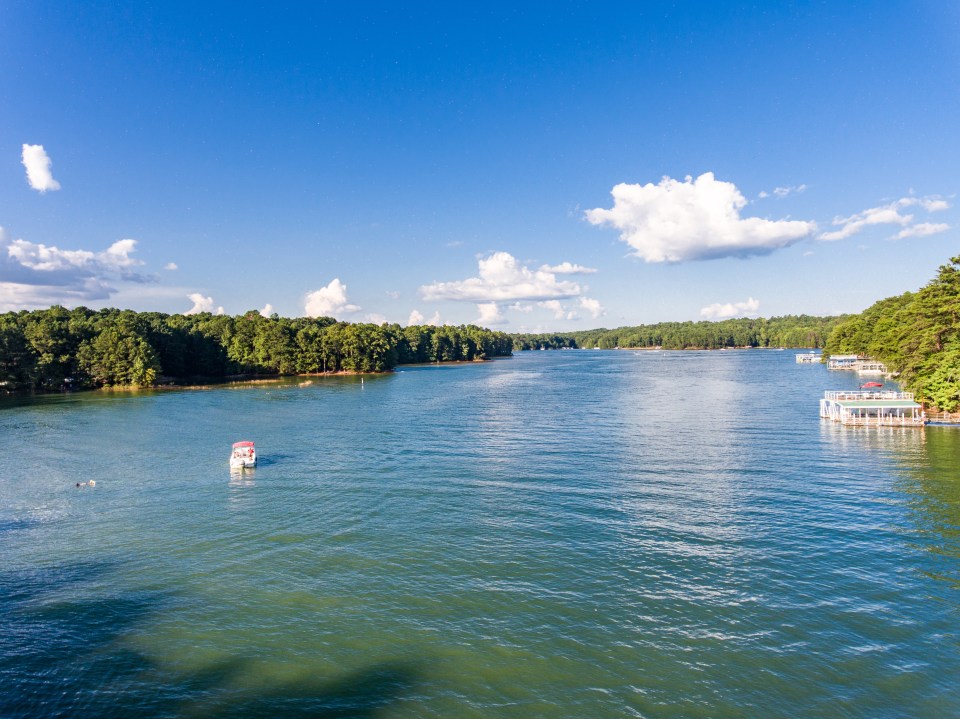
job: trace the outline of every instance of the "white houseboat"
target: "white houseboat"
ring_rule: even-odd
[[[820,417],[845,425],[860,426],[888,426],[923,427],[927,420],[921,405],[914,401],[914,394],[908,392],[859,390],[857,391],[826,391],[820,402]]]

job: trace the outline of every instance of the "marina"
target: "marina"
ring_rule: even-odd
[[[922,427],[926,424],[926,416],[921,405],[915,401],[912,392],[858,390],[856,391],[826,391],[820,402],[820,417],[849,426],[885,426]]]

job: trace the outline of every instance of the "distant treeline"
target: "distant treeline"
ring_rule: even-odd
[[[906,388],[916,393],[917,399],[929,403],[943,411],[956,411],[960,406],[960,255],[939,268],[938,276],[917,292],[909,292],[879,301],[860,314],[848,318],[834,329],[825,347],[825,354],[863,354],[884,363],[889,370],[900,373],[900,379]]]
[[[69,387],[80,389],[110,386],[148,386],[163,381],[183,383],[223,379],[239,375],[287,375],[330,372],[383,372],[399,364],[483,359],[511,355],[512,341],[508,335],[474,326],[408,326],[337,322],[333,317],[301,318],[263,317],[255,310],[241,316],[168,314],[111,309],[95,311],[82,307],[71,310],[56,306],[46,310],[13,312],[0,315],[0,390],[57,390]]]
[[[819,348],[823,347],[832,330],[847,317],[820,317],[804,315],[788,315],[783,317],[692,322],[671,322],[612,329],[599,329],[559,334],[512,334],[514,350],[538,349],[591,348],[611,349],[616,348],[710,349],[740,347],[768,347]]]

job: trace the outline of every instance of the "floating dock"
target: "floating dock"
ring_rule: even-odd
[[[801,364],[813,364],[821,362],[821,354],[812,351],[805,353],[797,353],[795,356],[796,363]]]
[[[914,393],[890,391],[860,391],[826,391],[820,402],[820,416],[843,425],[854,426],[878,426],[923,427],[928,421],[921,405],[914,401]]]

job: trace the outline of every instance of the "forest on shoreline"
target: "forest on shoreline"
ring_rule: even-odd
[[[954,412],[960,408],[960,255],[939,268],[937,276],[920,290],[880,300],[860,314],[849,317],[835,327],[824,348],[824,354],[858,354],[865,355],[884,363],[891,372],[898,373],[898,378],[905,388],[914,392],[918,401],[929,403],[941,411]]]
[[[208,313],[189,315],[110,309],[96,311],[83,307],[70,310],[57,306],[44,310],[11,312],[0,315],[0,391],[57,391],[65,389],[93,389],[112,386],[144,387],[163,383],[194,384],[244,377],[350,372],[365,373],[389,371],[399,364],[482,360],[511,355],[513,342],[507,334],[473,326],[407,326],[339,322],[331,317],[287,319],[274,315],[264,318],[256,309],[239,316],[215,315]]]
[[[742,318],[717,321],[683,322],[669,322],[612,329],[597,329],[567,333],[527,334],[514,334],[514,350],[535,349],[594,348],[606,349],[625,348],[701,349],[786,347],[784,348],[822,348],[832,330],[849,316],[821,317],[802,315],[790,315],[773,318]]]

